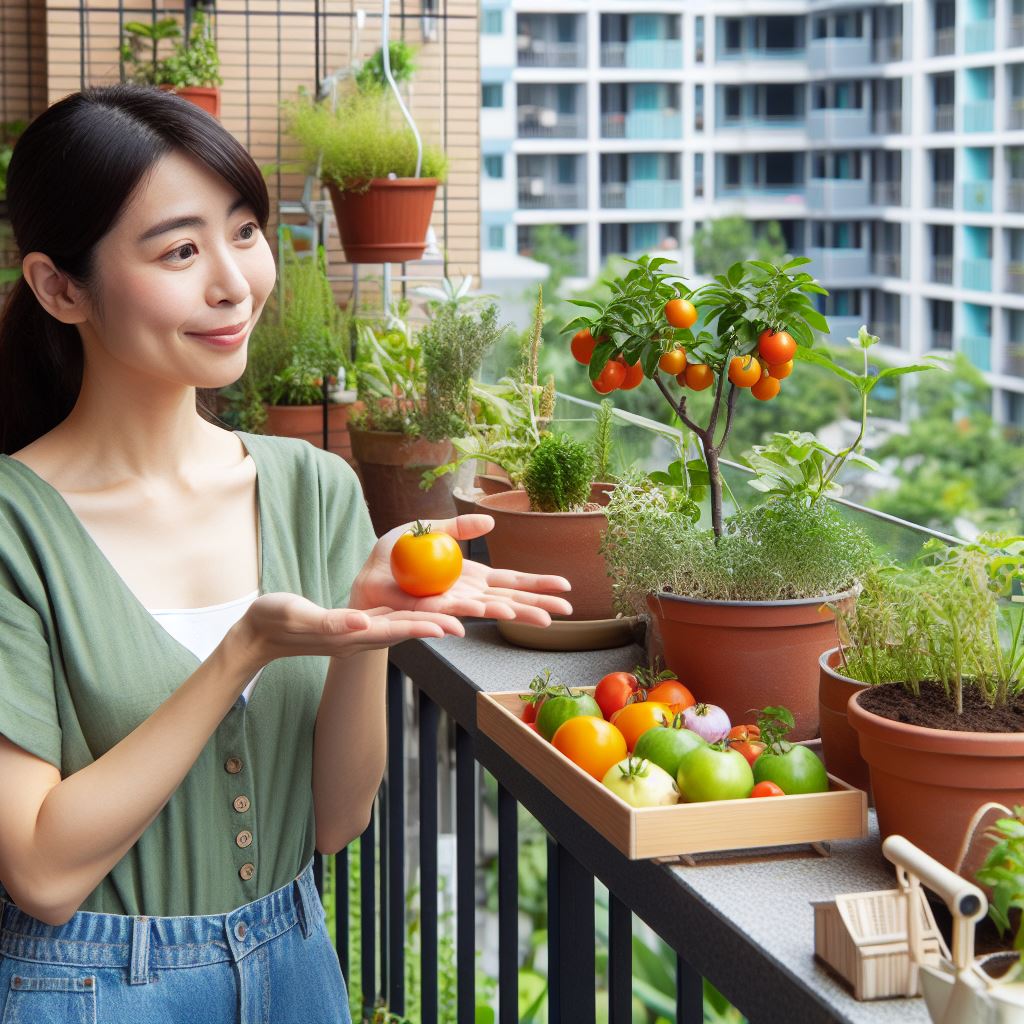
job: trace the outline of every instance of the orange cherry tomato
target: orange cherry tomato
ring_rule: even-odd
[[[626,377],[627,369],[623,362],[616,360],[611,360],[606,363],[599,376],[591,382],[595,390],[601,394],[607,394],[621,387]]]
[[[768,366],[768,375],[773,378],[780,380],[787,378],[793,372],[794,366],[794,361],[790,360],[783,363]]]
[[[784,363],[793,359],[796,351],[796,343],[790,334],[784,331],[777,332],[761,332],[758,349],[760,355],[768,364],[773,365]]]
[[[693,326],[699,317],[696,307],[686,299],[676,298],[667,302],[664,308],[665,317],[674,328],[687,329]]]
[[[750,795],[753,798],[763,797],[782,796],[786,794],[776,783],[769,781],[763,781],[756,784],[753,788]]]
[[[686,350],[680,347],[676,347],[671,351],[662,355],[659,360],[659,368],[665,372],[674,375],[684,371],[686,367]]]
[[[642,364],[638,361],[630,367],[623,362],[626,367],[626,374],[623,382],[620,386],[620,390],[630,390],[636,388],[644,379]]]
[[[609,769],[627,756],[626,740],[620,730],[609,722],[594,716],[579,715],[567,720],[555,732],[551,741],[554,746],[582,769],[600,782]]]
[[[708,365],[704,364],[687,364],[685,371],[685,383],[688,388],[697,391],[701,391],[709,387],[714,383],[715,377],[714,373]]]
[[[463,557],[457,541],[446,533],[432,532],[429,523],[425,524],[417,521],[411,530],[401,535],[395,543],[390,556],[390,565],[393,577],[400,588],[407,593],[416,597],[434,596],[445,592],[458,580],[462,570]]]
[[[695,699],[689,689],[676,679],[668,679],[659,683],[647,691],[647,700],[667,703],[673,716],[696,704]]]
[[[781,392],[781,384],[778,379],[770,375],[766,374],[759,379],[751,388],[752,395],[757,399],[763,401],[767,401],[776,397]]]
[[[743,388],[750,388],[761,379],[763,369],[760,363],[751,355],[737,356],[731,358],[728,373],[728,379],[737,386]]]
[[[588,365],[596,343],[589,329],[584,329],[574,334],[571,344],[571,353],[576,361],[584,365]]]
[[[632,751],[639,737],[650,728],[670,725],[672,714],[667,703],[643,700],[635,703],[628,703],[620,710],[612,715],[611,721],[620,731],[625,738],[628,750]]]

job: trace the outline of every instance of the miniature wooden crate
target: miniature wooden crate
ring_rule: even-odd
[[[653,808],[634,809],[561,753],[520,719],[523,703],[518,692],[479,693],[477,699],[477,727],[544,784],[571,809],[590,824],[629,859],[657,858],[699,853],[815,843],[867,836],[866,794],[829,775],[831,789],[825,793],[754,799],[682,804]]]
[[[910,956],[906,911],[907,899],[897,889],[841,895],[830,901],[813,902],[815,918],[815,955],[834,970],[851,985],[856,999],[866,1000],[920,996],[919,972],[915,969]],[[917,899],[922,940],[923,962],[937,967],[942,956],[949,956],[924,892],[918,888]]]

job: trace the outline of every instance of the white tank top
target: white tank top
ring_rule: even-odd
[[[171,636],[194,654],[201,661],[205,661],[224,638],[229,629],[238,621],[259,595],[258,589],[240,598],[221,604],[199,608],[179,609],[149,609],[150,613]],[[246,686],[242,696],[246,704],[261,673],[262,668]]]

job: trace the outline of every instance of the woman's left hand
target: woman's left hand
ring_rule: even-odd
[[[392,549],[399,538],[411,529],[413,523],[394,528],[380,538],[354,582],[349,601],[349,607],[366,609],[384,606],[393,609],[443,613],[455,616],[468,616],[519,621],[540,626],[550,625],[552,614],[571,615],[572,608],[568,601],[556,595],[570,590],[570,584],[564,577],[496,569],[464,558],[460,576],[449,590],[437,596],[419,598],[411,596],[399,588],[391,572],[390,559]],[[484,535],[494,528],[494,520],[490,515],[468,514],[445,520],[431,521],[432,531],[446,533],[459,541],[467,541]]]

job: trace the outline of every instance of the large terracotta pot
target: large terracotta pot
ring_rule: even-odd
[[[575,513],[544,513],[530,511],[526,490],[516,489],[481,497],[477,502],[477,509],[494,517],[495,527],[486,537],[491,566],[496,568],[511,569],[534,573],[562,575],[568,579],[572,589],[567,596],[574,608],[570,621],[614,618],[611,584],[604,560],[598,549],[607,522],[605,513],[599,510]],[[607,505],[609,484],[594,484],[590,501]]]
[[[434,520],[454,517],[456,511],[452,496],[453,474],[447,474],[439,478],[428,491],[419,487],[423,472],[452,461],[453,447],[450,441],[433,442],[392,432],[360,430],[348,425],[354,459],[357,463],[362,481],[364,494],[375,530],[378,536],[399,525],[417,520]]]
[[[828,605],[844,598],[846,594],[822,598],[768,602],[714,601],[663,592],[648,596],[648,606],[658,625],[667,666],[702,700],[722,706],[733,722],[748,721],[751,710],[777,704],[789,708],[797,720],[792,739],[807,739],[818,735],[818,658],[835,640],[834,614]]]
[[[858,738],[847,718],[847,705],[852,694],[866,688],[867,684],[844,677],[836,668],[841,662],[840,649],[836,647],[822,654],[819,660],[819,716],[822,753],[828,771],[856,788],[869,791],[869,774],[867,765],[860,753]]]
[[[299,406],[266,406],[267,418],[264,430],[269,435],[294,437],[306,440],[317,447],[323,447],[323,406],[318,404]],[[351,444],[347,427],[349,415],[354,403],[328,403],[328,450],[340,455],[353,464]]]
[[[219,118],[221,107],[221,95],[219,87],[200,87],[196,86],[182,87],[175,87],[161,84],[160,88],[164,91],[173,92],[209,113],[214,117]]]
[[[392,263],[418,259],[422,257],[439,181],[435,178],[371,179],[369,189],[363,192],[343,190],[331,183],[327,183],[345,255],[349,263]]]
[[[897,722],[872,713],[859,705],[862,691],[851,696],[848,706],[848,718],[859,739],[860,752],[868,764],[881,837],[898,833],[952,870],[956,870],[959,853],[972,818],[980,806],[991,801],[1011,807],[1024,803],[1024,734],[961,732],[929,728]]]

